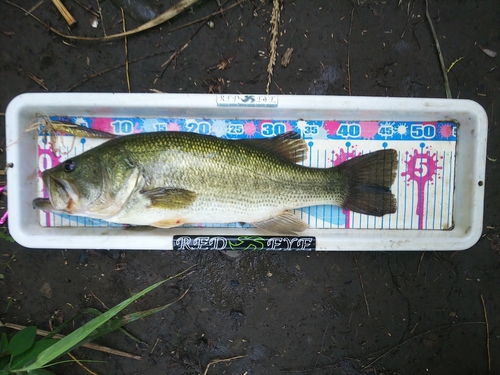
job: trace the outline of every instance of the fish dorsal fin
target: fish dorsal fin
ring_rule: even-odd
[[[270,219],[264,221],[251,223],[253,225],[258,228],[266,231],[275,233],[280,234],[296,234],[305,230],[309,227],[305,222],[301,220],[292,213],[288,211],[284,211],[279,215]]]
[[[238,142],[246,144],[252,147],[260,149],[278,156],[287,161],[294,163],[298,163],[307,159],[308,151],[307,143],[300,136],[297,132],[291,131],[271,138],[261,139],[251,139],[239,140]]]
[[[144,189],[139,192],[144,196],[150,199],[151,203],[149,207],[154,208],[158,208],[169,209],[173,210],[187,208],[193,203],[197,196],[195,192],[189,190],[178,188],[160,187],[152,189],[148,190]]]

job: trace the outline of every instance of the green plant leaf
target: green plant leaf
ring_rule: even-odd
[[[25,328],[14,335],[11,339],[8,345],[8,350],[11,355],[14,356],[21,354],[31,348],[35,341],[36,333],[37,328],[34,326],[30,326]]]
[[[0,370],[1,370],[5,369],[7,365],[8,365],[10,360],[10,356],[0,357]]]
[[[43,369],[35,369],[33,370],[27,371],[28,375],[54,375],[54,373],[50,371]]]
[[[91,334],[84,342],[92,341],[106,334],[114,331],[119,329],[124,326],[136,320],[144,318],[148,316],[159,312],[169,307],[183,298],[189,289],[179,297],[179,298],[172,302],[165,305],[150,309],[139,312],[131,313],[119,318],[113,319],[109,321]]]
[[[5,370],[0,370],[0,375],[9,375],[9,372]]]
[[[167,279],[154,284],[115,306],[100,316],[87,323],[39,354],[37,360],[32,364],[26,367],[20,369],[17,371],[28,371],[43,367],[56,358],[74,348],[79,346],[82,341],[88,336],[92,334],[95,330],[117,314],[136,300],[166,282],[188,271],[191,267],[178,274]]]
[[[9,234],[5,234],[1,232],[0,233],[0,239],[2,239],[12,243],[16,242],[15,241]]]
[[[0,340],[0,355],[8,351],[8,341],[6,333],[3,333]]]
[[[14,371],[26,366],[30,365],[35,362],[38,355],[43,351],[49,348],[60,340],[54,339],[50,339],[48,340],[41,340],[36,342],[29,350],[25,352],[20,355],[13,357],[10,365],[10,369]]]

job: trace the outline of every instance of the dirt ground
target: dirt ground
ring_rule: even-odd
[[[500,374],[500,248],[498,244],[500,201],[497,184],[500,179],[499,160],[500,76],[499,57],[490,57],[481,48],[500,52],[500,1],[430,1],[429,9],[447,67],[457,61],[448,74],[453,98],[469,98],[481,104],[489,116],[489,134],[483,238],[469,250],[456,252],[279,252],[245,253],[235,258],[216,251],[92,251],[92,244],[82,244],[82,250],[32,250],[0,239],[0,321],[47,328],[89,306],[105,310],[146,286],[194,265],[194,272],[148,295],[127,312],[168,303],[190,288],[186,296],[166,311],[128,325],[128,329],[148,345],[138,345],[118,332],[102,338],[98,343],[142,356],[140,361],[83,349],[74,351],[76,358],[99,361],[85,365],[97,374],[428,374]],[[279,26],[278,59],[270,88],[270,93],[444,98],[444,83],[423,0],[350,0],[318,1],[283,1]],[[220,10],[216,1],[204,0],[164,25],[128,38],[131,92],[266,93],[272,1],[248,0],[210,19],[214,25],[199,23],[177,28]],[[127,92],[123,39],[109,42],[66,41],[6,1],[0,1],[0,147],[5,151],[5,108],[11,99],[24,92]],[[91,28],[92,15],[74,0],[64,1],[79,23],[71,30],[75,35],[101,36],[103,27]],[[109,0],[101,2],[104,24],[108,34],[122,31],[121,14]],[[50,1],[43,2],[32,14],[67,33],[67,26]],[[76,363],[54,366],[54,373],[88,374]],[[286,69],[279,62],[288,47],[295,49]],[[16,1],[28,10],[37,0]],[[128,30],[141,24],[127,15]],[[93,0],[80,0],[80,4],[98,7]],[[485,315],[489,321],[489,339],[485,324]],[[226,8],[235,3],[231,0],[221,5]],[[170,65],[161,65],[173,55]]]

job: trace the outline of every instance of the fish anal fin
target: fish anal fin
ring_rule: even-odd
[[[160,220],[151,224],[151,226],[159,228],[167,229],[170,228],[177,227],[184,224],[186,222],[184,219],[174,218],[170,219]]]
[[[198,195],[194,192],[189,190],[178,188],[159,187],[159,188],[150,189],[150,190],[143,189],[140,193],[146,197],[150,199],[151,203],[149,207],[152,208],[158,208],[175,210],[182,209],[186,208],[192,205]]]
[[[285,211],[279,215],[264,221],[251,223],[254,226],[258,228],[266,231],[275,233],[280,234],[290,234],[294,235],[307,229],[308,225],[303,221],[297,217],[292,213],[288,211]]]
[[[298,163],[307,159],[308,153],[308,147],[306,141],[300,137],[298,133],[291,131],[272,138],[260,139],[251,139],[239,140],[238,142],[246,144],[252,147],[257,148],[278,156],[287,161],[294,163]]]

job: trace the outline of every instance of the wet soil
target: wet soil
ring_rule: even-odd
[[[499,1],[430,1],[430,13],[447,66],[456,61],[449,74],[452,97],[473,99],[482,105],[490,117],[483,238],[469,250],[458,252],[285,252],[243,253],[235,259],[216,251],[92,251],[92,244],[82,244],[82,250],[32,250],[0,239],[0,321],[47,328],[89,306],[105,310],[146,286],[194,265],[194,272],[151,293],[126,311],[135,311],[171,302],[189,288],[186,297],[162,312],[129,325],[127,329],[148,345],[138,344],[118,333],[105,336],[98,343],[143,356],[140,361],[83,349],[73,352],[77,358],[102,362],[85,364],[98,374],[483,374],[500,374],[500,254],[498,240],[500,201],[497,185],[499,179],[500,57],[489,57],[480,48],[500,52]],[[271,93],[382,96],[445,97],[445,90],[435,46],[425,14],[425,3],[419,0],[343,1],[284,1],[279,27],[278,58],[270,88]],[[214,28],[199,23],[172,31],[179,26],[219,10],[218,2],[205,0],[161,27],[127,38],[132,92],[266,93],[272,3],[248,0],[212,19]],[[0,112],[4,113],[8,102],[20,93],[50,91],[127,92],[123,40],[99,43],[66,41],[4,0],[0,4]],[[95,30],[89,23],[93,16],[74,1],[64,1],[78,22],[72,34],[102,36],[101,22]],[[102,1],[104,25],[108,34],[122,31],[121,14],[109,1]],[[33,12],[38,18],[67,33],[65,22],[47,0]],[[54,373],[88,374],[76,363],[55,366]],[[290,63],[285,69],[278,63],[288,47],[294,48]],[[481,295],[485,303],[489,324],[489,341],[487,335]],[[37,4],[36,0],[17,2],[27,9]],[[213,360],[244,357],[208,366]],[[127,29],[140,24],[128,16]],[[5,137],[1,131],[1,149],[5,151]],[[166,69],[161,65],[176,52]],[[492,368],[488,369],[488,341]],[[2,130],[6,121],[3,113],[0,118]],[[221,61],[230,62],[221,70]]]

